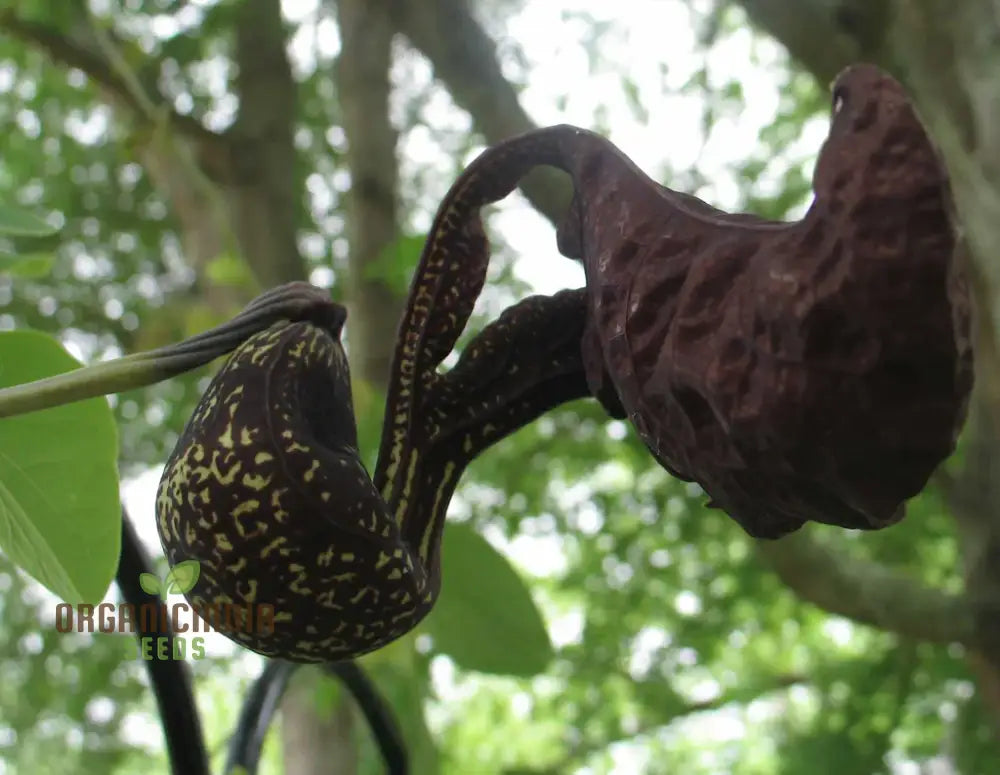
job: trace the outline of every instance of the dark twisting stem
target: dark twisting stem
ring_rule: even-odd
[[[167,622],[158,622],[163,617],[150,617],[155,625],[161,623],[168,629],[136,631],[139,639],[149,636],[167,638],[167,660],[158,660],[157,649],[153,647],[151,657],[145,664],[156,699],[163,728],[172,775],[209,775],[209,765],[199,718],[186,663],[181,660],[170,659],[173,654],[173,635]],[[139,583],[140,574],[155,572],[123,507],[121,550],[116,582],[125,601],[137,607],[149,603],[160,605],[158,598],[143,591]],[[141,625],[144,617],[136,617],[136,621]]]
[[[291,678],[300,665],[280,660],[269,660],[247,695],[234,733],[230,741],[228,757],[224,772],[228,775],[238,772],[253,775],[257,770],[264,741]],[[353,696],[366,719],[386,766],[387,775],[408,775],[409,769],[405,745],[396,720],[390,708],[366,674],[355,662],[327,663],[325,669],[339,679]]]
[[[237,771],[249,773],[256,773],[266,735],[290,680],[298,665],[280,660],[269,660],[245,698],[236,729],[230,741],[228,756],[224,772],[228,774]]]
[[[387,775],[406,775],[410,772],[408,758],[404,741],[397,722],[388,704],[380,694],[373,682],[354,661],[325,664],[326,669],[341,680],[354,697],[367,722],[386,765]]]

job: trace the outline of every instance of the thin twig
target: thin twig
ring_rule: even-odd
[[[154,135],[163,147],[172,152],[206,200],[210,212],[209,216],[230,250],[239,255],[239,242],[232,225],[224,198],[196,161],[189,147],[176,141],[172,133],[172,110],[166,102],[157,103],[146,93],[140,81],[100,21],[92,14],[88,13],[87,18],[95,43],[144,123],[154,127]]]
[[[325,665],[326,670],[339,678],[354,697],[367,722],[386,765],[387,775],[408,775],[409,769],[408,758],[404,741],[393,712],[372,681],[356,663],[350,662],[329,663]]]
[[[247,694],[234,735],[230,742],[228,759],[224,771],[228,775],[237,773],[252,775],[257,772],[264,740],[293,674],[299,665],[279,660],[270,660]],[[363,670],[354,662],[325,664],[325,669],[340,680],[353,696],[368,723],[386,766],[387,775],[408,775],[409,769],[405,744],[391,709]]]
[[[136,635],[140,640],[145,637],[163,637],[167,639],[166,659],[160,660],[157,655],[158,649],[152,649],[151,658],[144,661],[155,696],[164,733],[172,775],[210,775],[208,760],[201,725],[186,663],[182,660],[171,659],[174,653],[174,637],[166,621],[156,621],[166,617],[155,616],[145,623],[146,617],[135,617],[139,628],[144,623],[161,624],[163,629],[152,628],[137,631]],[[158,598],[145,592],[138,581],[142,573],[155,573],[123,506],[122,513],[122,537],[120,558],[116,582],[126,602],[138,607],[144,604],[160,605]]]
[[[269,660],[261,674],[256,680],[245,698],[236,729],[230,741],[228,756],[224,771],[227,775],[235,772],[256,773],[266,735],[290,680],[298,665],[280,660]]]

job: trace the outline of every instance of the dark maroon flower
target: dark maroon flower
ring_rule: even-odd
[[[801,221],[785,223],[728,215],[655,184],[618,151],[585,135],[567,154],[577,193],[570,216],[559,231],[562,251],[585,261],[591,314],[583,346],[590,386],[615,411],[615,396],[657,460],[678,477],[699,482],[714,502],[756,537],[779,537],[809,520],[869,530],[893,523],[903,515],[902,503],[922,490],[933,470],[951,453],[965,416],[972,379],[968,290],[956,255],[957,239],[946,172],[901,85],[875,67],[862,65],[846,69],[834,83],[832,124],[814,175],[815,201]]]
[[[590,391],[613,417],[628,417],[656,459],[678,478],[700,483],[713,501],[757,537],[779,537],[812,520],[850,528],[877,529],[901,519],[904,501],[921,491],[933,471],[952,451],[965,416],[973,378],[969,294],[961,264],[946,170],[899,82],[870,64],[847,68],[834,83],[831,128],[815,169],[813,205],[799,222],[772,222],[749,214],[730,214],[656,184],[607,139],[566,124],[530,132],[490,147],[463,172],[440,207],[418,274],[435,281],[414,314],[442,305],[442,332],[400,341],[400,346],[439,360],[457,337],[485,280],[484,236],[477,211],[509,194],[528,170],[539,165],[556,166],[570,174],[576,194],[557,237],[561,253],[582,260],[586,270],[586,324],[581,343],[582,365]]]

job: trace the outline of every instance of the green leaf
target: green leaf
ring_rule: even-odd
[[[181,562],[171,568],[164,581],[164,587],[167,593],[176,593],[185,594],[193,588],[200,574],[200,566],[197,560],[192,559]]]
[[[414,268],[418,262],[426,240],[425,235],[402,235],[384,248],[376,259],[365,265],[364,273],[366,278],[380,280],[387,285],[390,290],[404,296],[409,290]]]
[[[314,703],[315,712],[318,718],[324,721],[332,720],[342,698],[342,687],[339,681],[335,680],[327,674],[317,672],[315,667],[311,666],[311,671],[300,671],[296,677],[300,681],[307,681],[312,685],[311,698]]]
[[[50,254],[31,254],[13,255],[0,253],[0,274],[8,274],[22,278],[35,279],[47,276],[51,270],[55,258]]]
[[[373,469],[377,461],[378,447],[380,443],[385,402],[385,395],[383,391],[365,379],[352,379],[352,398],[358,431],[358,447],[363,461],[369,470]]]
[[[93,399],[0,420],[0,548],[19,566],[59,597],[70,604],[101,602],[117,569],[120,545],[121,517],[117,463],[118,437],[111,410],[104,398]],[[0,332],[0,388],[47,377],[77,368],[80,364],[52,337],[35,331]]]
[[[648,109],[644,105],[639,88],[635,81],[628,77],[623,75],[621,81],[624,96],[631,112],[636,121],[643,124],[647,124],[650,118]]]
[[[31,213],[6,205],[0,204],[0,234],[12,236],[40,237],[54,234],[60,230],[46,221]]]
[[[205,269],[205,275],[212,283],[236,287],[253,285],[253,277],[245,260],[230,252],[226,252],[219,255],[207,263]]]
[[[140,587],[148,594],[157,596],[160,594],[161,586],[159,578],[155,574],[145,572],[140,574],[139,579]]]
[[[437,650],[448,655],[462,668],[481,672],[517,676],[531,676],[543,671],[553,657],[553,650],[541,615],[525,583],[508,561],[468,524],[448,523],[444,531],[442,553],[442,590],[434,609],[424,622],[425,631],[432,636]]]

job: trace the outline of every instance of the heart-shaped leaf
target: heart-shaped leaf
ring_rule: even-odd
[[[161,589],[161,584],[159,578],[153,574],[144,572],[140,574],[139,579],[140,586],[147,594],[159,596]]]
[[[518,676],[532,676],[544,670],[553,656],[553,650],[543,619],[526,585],[507,559],[469,525],[449,522],[444,530],[442,550],[442,589],[437,603],[423,624],[425,631],[432,636],[437,650],[448,655],[462,668],[489,673]]]
[[[192,559],[180,562],[171,568],[164,581],[164,588],[167,593],[174,593],[185,594],[193,588],[197,581],[200,574],[200,566],[197,560]]]
[[[117,464],[118,434],[107,400],[101,397],[0,420],[0,549],[29,574],[69,604],[101,602],[116,572],[120,547],[121,513]],[[73,370],[80,365],[53,337],[34,331],[0,332],[0,388],[23,383]]]

